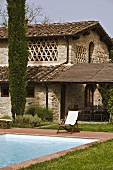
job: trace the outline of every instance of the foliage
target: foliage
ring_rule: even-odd
[[[80,130],[80,131],[84,131],[99,132],[113,132],[113,125],[110,123],[106,123],[108,122],[104,123],[82,123],[78,125],[78,126]],[[50,126],[44,126],[43,129],[53,129],[57,130],[59,126],[58,123],[56,125],[54,122],[53,126],[51,123]],[[41,126],[40,128],[42,128]]]
[[[113,119],[113,84],[100,84],[99,86],[99,90],[102,96],[102,100],[103,104],[107,109],[109,114],[110,114],[110,120],[112,123]]]
[[[30,106],[26,112],[28,114],[30,114],[34,116],[34,115],[38,115],[43,121],[52,121],[53,119],[53,112],[51,110],[44,108],[40,106],[31,106],[31,108]]]
[[[108,102],[110,94],[110,89],[113,85],[112,84],[108,84],[103,83],[99,84],[99,88],[98,88],[100,93],[101,93],[102,98],[102,102],[105,107],[108,108]]]
[[[112,61],[113,61],[113,48],[111,51],[110,49],[110,53],[109,56]],[[113,38],[111,39],[112,41],[113,44]]]
[[[12,118],[8,115],[4,115],[0,118],[3,119],[10,119]]]
[[[110,52],[109,56],[112,61],[113,61],[113,50],[110,50]]]
[[[14,120],[15,118],[15,114],[17,115],[25,113],[24,112],[24,111],[26,100],[26,84],[27,86],[26,79],[27,75],[26,74],[27,65],[28,57],[28,48],[26,36],[26,29],[24,24],[25,22],[25,0],[7,0],[8,5],[7,10],[8,8],[8,17],[9,15],[8,24],[8,46],[9,50],[8,54],[9,58],[9,88],[11,96],[11,103],[12,107],[11,109]]]
[[[108,102],[108,111],[110,114],[110,121],[113,122],[113,87],[111,88],[110,89],[110,96]]]
[[[41,120],[37,115],[33,116],[32,115],[24,114],[23,116],[21,115],[16,116],[15,121],[13,125],[13,126],[20,127],[30,127],[28,128],[32,127],[36,127],[39,126]]]
[[[29,5],[27,2],[26,6],[25,11],[26,16],[25,14],[26,19],[27,17],[28,24],[33,24],[33,23],[35,24],[41,22],[39,23],[46,24],[51,22],[51,20],[46,14],[44,17],[43,9],[40,5],[36,6],[34,3]],[[2,24],[0,24],[6,27],[8,26],[8,20],[7,22],[8,18],[8,14],[6,8],[4,9],[3,10],[1,5],[0,8],[0,15],[2,18]]]

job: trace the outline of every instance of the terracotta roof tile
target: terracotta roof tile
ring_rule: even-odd
[[[58,35],[56,36],[61,35],[71,35],[76,34],[76,33],[88,28],[89,28],[99,23],[96,21],[82,21],[84,22],[79,22],[65,23],[61,23],[45,24],[39,24],[28,26],[28,36],[47,36]]]
[[[32,37],[37,37],[58,36],[66,36],[64,35],[72,36],[76,35],[88,30],[92,29],[96,29],[96,30],[100,35],[100,36],[105,38],[104,41],[106,41],[106,42],[110,48],[113,48],[113,44],[110,37],[109,36],[103,28],[99,23],[98,21],[83,21],[79,22],[65,23],[58,23],[46,24],[42,24],[28,25],[28,28],[27,35],[29,38]],[[0,38],[8,38],[8,28],[2,27],[0,27]]]
[[[62,65],[58,65],[60,66],[28,66],[27,71],[27,78],[28,82],[37,82],[48,81],[53,79],[53,77],[55,78],[59,76],[62,72],[66,70],[69,67]],[[8,67],[6,66],[2,67],[1,65],[0,68],[0,82],[8,82]]]
[[[112,82],[113,84],[113,63],[91,63],[89,64],[82,64],[68,65],[64,64],[56,66],[48,66],[50,67],[44,66],[32,66],[34,67],[29,66],[27,69],[27,70],[28,78],[27,76],[28,82],[36,82],[34,83],[43,82],[67,82],[86,83],[94,83],[105,82],[107,83]],[[4,66],[5,67],[0,67],[0,82],[8,82],[8,67]]]
[[[30,25],[28,26],[28,30],[27,34],[29,37],[36,36],[43,36],[60,35],[68,35],[72,34],[71,35],[75,34],[80,31],[85,30],[83,29],[89,28],[99,23],[97,22],[99,21],[82,21],[84,22],[79,22],[65,23],[61,23],[45,24],[40,24]],[[8,36],[8,28],[4,27],[0,27],[0,38],[7,38]]]
[[[69,68],[69,66],[61,65],[57,65],[59,66],[38,66],[30,67],[29,65],[28,69],[27,73],[28,71],[28,81],[37,82],[43,82],[52,80],[52,79],[57,77],[63,72]]]

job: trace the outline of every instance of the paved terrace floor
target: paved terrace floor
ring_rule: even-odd
[[[39,135],[55,136],[72,137],[89,138],[99,138],[100,140],[98,142],[102,142],[113,138],[113,133],[103,132],[85,132],[85,131],[70,133],[65,131],[61,131],[61,132],[57,134],[57,130],[37,129],[25,128],[12,128],[10,129],[0,129],[0,134],[6,133],[15,134],[22,134]],[[60,156],[64,155],[68,152],[70,151],[74,151],[80,149],[82,149],[91,145],[97,142],[94,142],[93,143],[82,145],[84,146],[81,146],[69,149],[64,151],[58,152],[54,154],[50,154],[46,156],[43,156],[39,158],[37,158],[27,161],[19,163],[9,166],[2,168],[0,168],[2,170],[16,170],[22,167],[26,167],[30,165],[30,164],[34,164],[40,162],[41,162],[55,158],[59,157]]]

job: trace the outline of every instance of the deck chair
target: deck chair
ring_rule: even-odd
[[[78,122],[77,124],[79,111],[68,111],[68,116],[67,114],[66,122],[64,119],[61,123],[61,125],[60,123],[57,131],[57,134],[61,128],[65,129],[67,131],[72,133],[75,132],[80,132],[78,128]]]

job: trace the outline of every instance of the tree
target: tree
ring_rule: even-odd
[[[110,50],[110,58],[113,62],[113,50]]]
[[[27,80],[27,76],[26,69],[27,71],[28,52],[28,47],[26,35],[25,20],[25,4],[26,0],[7,0],[8,7],[7,5],[9,19],[8,20],[8,46],[9,50],[8,54],[9,58],[9,89],[11,97],[11,106],[12,115],[15,121],[15,114],[19,115],[24,113],[25,106],[26,100],[26,87],[27,83],[26,78]]]
[[[108,102],[108,111],[110,114],[110,122],[113,123],[113,86],[112,88],[111,86],[110,91]]]
[[[43,9],[40,5],[36,7],[35,4],[29,5],[30,4],[26,4],[25,11],[25,17],[27,18],[28,22],[28,24],[35,24],[39,22],[43,24],[48,23],[52,22],[51,21],[50,19],[46,14],[44,17]],[[4,26],[8,26],[8,13],[6,9],[2,9],[1,5],[0,7],[0,15],[2,18],[2,25]]]
[[[101,83],[100,85],[99,83],[99,88],[98,88],[100,93],[101,93],[102,98],[102,102],[106,109],[107,107],[108,109],[108,102],[110,94],[110,89],[112,86],[112,84]]]
[[[110,50],[110,52],[109,56],[112,61],[113,61],[113,50]],[[112,41],[113,43],[113,38],[111,39]]]
[[[110,115],[110,122],[113,123],[113,84],[111,83],[107,84],[105,83],[101,83],[103,84],[99,84],[99,91],[101,94],[102,98],[102,102],[105,107],[106,109],[107,107],[107,110]]]

